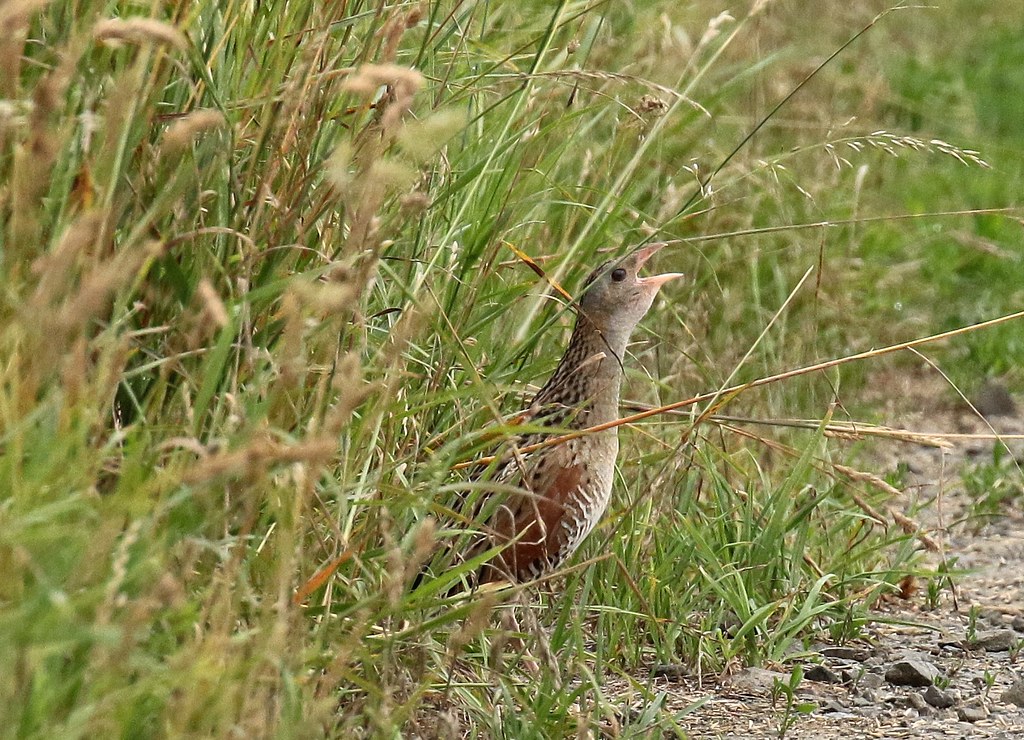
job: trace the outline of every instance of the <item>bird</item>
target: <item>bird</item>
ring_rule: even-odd
[[[478,502],[475,516],[489,511],[481,530],[484,535],[468,548],[464,561],[493,548],[502,548],[475,574],[475,585],[497,582],[523,583],[550,575],[571,557],[601,519],[610,501],[619,446],[617,426],[521,454],[517,451],[555,435],[618,420],[624,355],[633,331],[651,307],[662,285],[683,275],[671,273],[642,277],[639,270],[666,244],[654,243],[636,250],[619,260],[606,262],[589,274],[577,303],[577,317],[570,341],[555,371],[530,402],[523,417],[542,429],[521,436],[512,447],[512,454],[495,476],[497,504],[488,495]]]

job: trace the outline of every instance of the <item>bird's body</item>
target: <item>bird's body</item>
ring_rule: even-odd
[[[525,457],[514,455],[497,477],[500,482],[520,487],[521,493],[511,494],[493,515],[489,523],[495,540],[512,544],[484,569],[484,581],[509,576],[520,582],[541,576],[557,567],[576,550],[603,514],[609,503],[618,448],[617,429],[613,428],[538,450]],[[531,403],[531,422],[550,427],[554,433],[597,425],[617,419],[621,376],[618,348],[609,348],[585,317],[581,317],[559,366]],[[519,446],[526,447],[548,436],[541,432],[519,441]]]
[[[539,578],[556,569],[571,556],[597,524],[609,504],[618,449],[617,428],[611,428],[539,449],[526,456],[514,452],[496,480],[517,489],[494,509],[486,523],[487,541],[476,548],[503,546],[503,550],[481,569],[480,578],[483,582],[505,580],[521,582]],[[534,398],[527,412],[531,423],[550,428],[550,433],[538,432],[518,441],[517,448],[528,446],[551,435],[617,420],[624,355],[631,333],[650,306],[660,286],[677,275],[673,273],[645,278],[638,277],[639,268],[663,245],[658,244],[640,250],[615,265],[602,265],[588,279],[570,344],[552,376]]]

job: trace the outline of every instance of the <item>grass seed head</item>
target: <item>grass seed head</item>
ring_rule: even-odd
[[[403,214],[408,218],[415,218],[426,212],[432,202],[429,194],[420,190],[418,190],[405,194],[400,199],[400,204]]]
[[[170,46],[180,50],[187,48],[187,40],[183,33],[173,26],[155,19],[137,17],[122,19],[118,18],[108,19],[98,22],[93,29],[93,34],[96,39],[102,41],[121,41],[139,44],[147,43]]]
[[[226,309],[211,281],[204,277],[200,281],[197,287],[197,295],[203,309],[204,319],[209,320],[219,329],[226,327],[229,322],[229,317]]]
[[[378,387],[376,383],[364,383],[361,359],[357,352],[348,352],[339,359],[333,379],[333,387],[338,393],[337,399],[327,414],[324,425],[326,435],[337,434],[349,423],[356,408]]]
[[[353,148],[350,142],[344,141],[337,145],[332,153],[327,159],[325,165],[325,173],[329,181],[343,194],[347,193],[356,175],[353,160]]]
[[[489,624],[497,599],[497,594],[493,592],[487,592],[477,596],[474,604],[466,618],[461,629],[451,635],[448,646],[450,655],[455,655],[486,629]]]
[[[162,151],[166,154],[171,155],[178,154],[191,144],[200,136],[208,131],[220,128],[226,123],[225,118],[220,112],[212,110],[198,110],[190,113],[173,123],[165,132],[162,141]]]
[[[405,124],[397,134],[397,138],[402,150],[416,162],[423,162],[434,156],[449,140],[463,130],[466,124],[466,117],[463,112],[455,110],[441,110],[420,121],[411,121]]]
[[[392,87],[401,93],[402,97],[411,96],[423,86],[423,76],[417,70],[393,64],[365,64],[356,69],[354,73],[344,80],[341,87],[344,91],[368,97],[376,96],[383,87]]]
[[[426,517],[417,526],[413,534],[413,547],[406,574],[407,580],[415,576],[421,567],[431,555],[436,545],[436,520],[432,517]]]

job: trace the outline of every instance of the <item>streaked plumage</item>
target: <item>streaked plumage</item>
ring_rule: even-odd
[[[571,556],[598,522],[609,504],[618,449],[617,427],[538,450],[526,456],[514,454],[495,480],[521,489],[497,506],[484,528],[491,534],[473,550],[499,545],[509,545],[481,570],[481,582],[500,580],[527,581],[554,571]],[[655,243],[616,262],[604,264],[590,275],[579,303],[579,314],[568,348],[554,373],[534,398],[529,408],[530,423],[552,427],[552,432],[589,427],[617,419],[624,354],[632,331],[649,309],[661,285],[680,275],[673,273],[644,278],[637,276],[642,265],[664,245]],[[547,434],[534,433],[517,442],[518,449],[542,440]]]

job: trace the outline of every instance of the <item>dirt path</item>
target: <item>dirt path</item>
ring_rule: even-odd
[[[1000,466],[993,465],[993,442],[969,440],[947,450],[899,444],[880,449],[877,470],[890,471],[900,462],[907,468],[905,493],[908,511],[915,501],[935,501],[918,516],[941,544],[946,561],[970,572],[961,577],[955,596],[947,586],[930,605],[927,584],[920,583],[911,600],[886,603],[878,617],[916,622],[919,627],[877,623],[868,630],[869,639],[843,650],[821,645],[821,667],[803,679],[797,691],[798,700],[816,705],[814,711],[796,717],[785,738],[1024,738],[1024,495],[1020,494],[1023,477],[1007,455]],[[787,676],[760,670],[747,670],[717,685],[687,677],[654,677],[653,689],[669,691],[675,709],[703,701],[684,721],[684,729],[694,738],[778,738],[785,707],[784,698],[773,704],[770,696],[774,678]],[[896,400],[886,416],[895,425],[914,430],[974,433],[990,431],[963,404],[934,400],[949,398],[944,385],[923,386],[921,378],[885,382],[887,397]],[[978,403],[988,411],[1010,412],[989,417],[999,434],[1024,434],[1024,413],[996,390],[981,394]],[[1007,443],[1024,466],[1024,441]],[[975,515],[987,509],[1000,512],[998,517],[980,521]],[[920,685],[899,685],[900,680]]]

